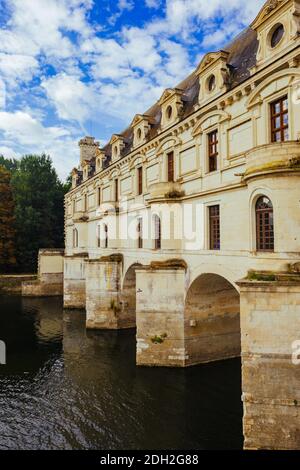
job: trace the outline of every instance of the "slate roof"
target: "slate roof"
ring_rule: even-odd
[[[221,49],[229,53],[227,65],[230,71],[230,78],[229,89],[233,89],[245,81],[250,77],[250,69],[256,64],[256,55],[258,48],[258,44],[257,33],[249,27],[243,31],[232,41]],[[199,79],[195,70],[185,79],[175,87],[183,90],[182,98],[184,105],[182,120],[194,112],[194,105],[198,103],[199,87]],[[151,127],[147,139],[150,140],[159,134],[161,115],[161,108],[157,101],[153,106],[143,113],[152,117],[155,123]],[[130,126],[118,135],[123,136],[125,145],[122,152],[122,157],[126,156],[132,151],[133,137],[133,130]],[[111,145],[107,144],[103,149],[107,156],[104,165],[105,169],[109,166],[111,159]]]

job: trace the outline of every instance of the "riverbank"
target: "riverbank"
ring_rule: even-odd
[[[21,294],[22,292],[22,283],[24,282],[35,281],[37,280],[37,275],[35,274],[8,274],[6,275],[0,275],[0,294]]]

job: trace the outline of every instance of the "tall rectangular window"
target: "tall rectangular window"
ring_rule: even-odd
[[[142,195],[143,193],[143,169],[144,168],[140,167],[138,169],[138,195]]]
[[[218,131],[216,130],[208,134],[208,155],[209,163],[208,161],[209,173],[217,170],[218,147]]]
[[[139,218],[138,221],[137,229],[138,233],[138,248],[141,249],[143,248],[143,223],[142,218]]]
[[[209,208],[209,225],[210,245],[210,249],[213,250],[220,250],[220,207],[219,205],[215,205],[210,207]]]
[[[167,155],[168,173],[168,182],[174,182],[174,153],[172,152]]]
[[[119,190],[118,179],[116,179],[115,182],[115,202],[118,202],[119,200]]]
[[[288,97],[286,96],[276,101],[271,104],[271,126],[272,142],[283,142],[289,140],[289,118],[288,101]]]
[[[102,205],[101,204],[101,188],[98,188],[98,206]]]

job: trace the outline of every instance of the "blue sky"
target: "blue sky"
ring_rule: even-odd
[[[24,154],[45,152],[50,154],[61,178],[65,178],[72,168],[78,164],[78,141],[84,134],[93,135],[103,144],[115,133],[122,131],[131,121],[136,113],[142,113],[158,99],[165,88],[175,86],[193,70],[206,52],[220,49],[254,19],[263,4],[262,0],[140,0],[0,0],[0,154],[19,157]]]

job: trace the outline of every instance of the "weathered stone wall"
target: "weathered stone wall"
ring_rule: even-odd
[[[86,262],[86,308],[87,318],[86,323],[88,329],[113,329],[134,328],[136,324],[135,294],[135,272],[134,268],[130,269],[125,278],[123,289],[121,289],[121,282],[123,267],[123,259],[119,256],[113,256],[111,257],[104,257],[99,260],[90,260]]]
[[[86,304],[86,293],[85,266],[85,262],[86,254],[82,253],[84,254],[71,256],[69,257],[65,257],[64,264],[64,308],[80,308],[84,309]]]
[[[137,302],[136,306],[137,324],[137,364],[151,366],[185,366],[186,357],[184,339],[184,311],[185,289],[185,270],[181,268],[157,269],[154,268],[145,270],[136,269],[137,287]]]
[[[37,279],[37,275],[1,275],[0,278],[0,293],[3,294],[7,293],[10,294],[21,294],[22,292],[22,285],[25,281],[26,283],[34,281]]]
[[[188,291],[185,308],[185,348],[188,356],[187,365],[203,363],[240,356],[241,345],[240,320],[240,303],[239,294],[235,288],[223,277],[212,274],[206,274],[197,278]]]
[[[117,329],[122,327],[119,323],[120,310],[120,288],[121,264],[117,261],[90,260],[86,264],[86,327],[92,329]]]
[[[300,340],[300,281],[298,282],[241,282],[241,310],[242,356],[245,448],[252,449],[300,449],[300,365],[293,364],[292,358],[294,341]]]
[[[37,297],[58,296],[63,294],[63,281],[64,283],[63,274],[64,250],[56,249],[44,249],[39,251],[38,266],[38,276],[37,280],[22,282],[22,296],[27,297]]]

